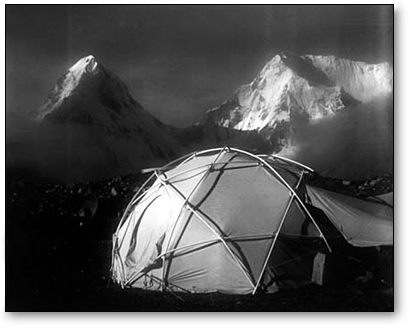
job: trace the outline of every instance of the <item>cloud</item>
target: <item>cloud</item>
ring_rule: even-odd
[[[362,179],[393,172],[393,153],[394,149],[393,138],[393,114],[392,99],[388,98],[366,104],[361,104],[352,108],[348,108],[332,117],[314,122],[297,128],[293,137],[293,145],[283,150],[281,154],[295,159],[312,167],[319,173],[325,176],[350,179]]]

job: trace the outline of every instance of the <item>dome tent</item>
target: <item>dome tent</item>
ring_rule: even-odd
[[[114,279],[123,286],[142,288],[150,290],[170,290],[190,292],[221,292],[235,294],[254,293],[268,281],[270,276],[277,274],[276,268],[281,266],[287,270],[286,265],[296,268],[301,265],[300,256],[292,252],[292,247],[297,246],[301,236],[320,241],[320,249],[330,250],[329,244],[319,226],[300,197],[304,193],[303,176],[313,170],[303,165],[277,156],[258,156],[242,150],[225,147],[189,154],[155,171],[135,195],[128,206],[113,237],[112,273]],[[318,254],[315,248],[313,255]]]

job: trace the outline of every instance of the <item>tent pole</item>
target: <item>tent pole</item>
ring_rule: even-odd
[[[133,201],[132,205],[138,200],[139,202],[140,198],[141,198],[148,193],[149,190],[153,190],[151,189],[154,188],[154,185],[152,188],[148,189],[141,194]],[[125,230],[124,235],[126,234],[130,226],[131,221],[128,216],[127,228],[126,226]],[[120,248],[122,247],[123,241],[124,240],[123,238],[120,242],[119,247]],[[157,184],[155,187],[156,188],[157,188],[162,185],[161,184]],[[119,228],[117,233],[116,231],[117,235],[119,232]],[[127,211],[123,214],[125,215],[127,212]],[[158,192],[157,190],[156,192]]]
[[[213,165],[211,164],[203,164],[205,165],[198,166],[192,169],[189,169],[175,174],[164,179],[163,180],[164,182],[168,182],[168,181],[185,174],[198,170],[202,168],[208,168]],[[244,168],[258,166],[256,165],[247,165],[249,166],[243,165],[245,166],[239,166],[231,168],[232,169],[239,169]],[[237,161],[239,162],[235,162],[235,164],[249,164],[249,162],[247,162],[241,161],[243,162]],[[219,165],[231,163],[232,162],[218,162]],[[214,169],[217,170],[219,169]]]
[[[176,219],[172,227],[165,250],[165,253],[167,253],[170,245],[171,240],[178,222],[183,212],[185,206],[190,196],[191,196],[198,186],[210,172],[209,168],[204,174],[198,181],[197,183],[191,191],[187,198],[183,203],[181,206],[180,210]],[[164,255],[163,259],[162,272],[162,281],[165,286],[165,280],[166,262],[166,258]],[[163,180],[157,173],[157,178],[159,179],[163,186],[166,191],[169,192],[168,190],[167,183],[163,181]]]
[[[158,169],[159,170],[161,171],[167,169],[179,161],[183,160],[182,161],[184,162],[188,157],[192,157],[196,152],[191,152],[176,159],[166,164]],[[176,166],[179,166],[183,163],[181,163]]]
[[[273,241],[270,247],[266,258],[255,287],[252,293],[253,295],[255,294],[263,276],[272,253],[278,237],[284,222],[287,216],[289,210],[291,206],[294,199],[295,194],[291,192],[291,196],[284,213],[279,226],[276,233]],[[302,173],[295,188],[297,190],[301,182],[303,177],[303,173]]]
[[[164,183],[163,179],[158,175],[158,171],[156,170],[144,183],[137,191],[128,205],[122,217],[118,226],[115,234],[118,234],[119,230],[123,224],[125,220],[129,210],[133,204],[146,194],[147,191],[144,192],[143,189],[152,179],[153,177],[157,177],[160,182],[158,186],[163,185],[168,194],[168,189]],[[222,148],[218,148],[199,152],[200,154],[205,153],[211,152],[216,150],[220,150],[220,152],[215,160],[213,164],[219,159],[220,154],[224,151],[226,147]],[[185,156],[189,157],[182,162],[186,163],[198,154],[198,152],[194,152]],[[165,259],[164,257],[163,266],[163,272],[164,274]],[[169,164],[162,168],[164,168],[170,165]],[[120,258],[121,266],[123,265]],[[182,205],[181,212],[182,212],[183,207]],[[168,243],[167,248],[170,247]],[[197,188],[195,187],[192,192]],[[175,230],[176,221],[174,228]],[[129,225],[126,230],[127,232]],[[178,165],[179,167],[182,163]],[[210,171],[208,168],[208,172]],[[121,248],[122,242],[120,246]],[[121,269],[124,270],[124,268]],[[175,162],[178,160],[174,161]],[[198,183],[199,184],[200,180]],[[172,232],[171,235],[172,237]],[[170,243],[170,238],[169,241]]]
[[[151,191],[155,188],[159,188],[161,185],[160,183],[156,183],[149,188],[141,192],[138,197],[133,200],[131,204],[132,205],[133,205],[138,202],[140,202],[143,197],[150,191]]]
[[[185,159],[180,163],[175,167],[179,167],[193,159],[197,156],[197,152],[192,153],[189,157],[188,157]]]
[[[199,151],[193,153],[189,158],[185,160],[181,163],[178,166],[178,167],[184,164],[190,160],[197,156],[206,154],[214,152],[219,151],[217,158],[218,157],[219,157],[222,152],[229,147],[218,147],[220,148],[215,148]],[[215,159],[214,163],[216,161]]]
[[[291,193],[293,193],[298,202],[312,221],[320,233],[321,237],[324,241],[329,251],[332,252],[330,246],[321,230],[315,221],[310,213],[304,205],[302,201],[293,189],[286,181],[271,165],[261,158],[248,152],[238,149],[234,149],[233,147],[233,150],[240,153],[245,154],[260,161],[277,176],[282,183],[289,189]]]
[[[152,174],[143,184],[134,195],[130,202],[128,204],[123,214],[115,232],[113,235],[113,239],[116,241],[113,241],[113,250],[117,255],[118,253],[117,257],[121,257],[120,256],[118,252],[119,249],[122,245],[122,240],[120,245],[118,245],[118,235],[119,231],[123,224],[125,220],[129,210],[131,207],[135,199],[136,199],[143,189],[151,180],[154,176],[154,174]],[[121,260],[120,258],[121,264],[121,268],[123,272],[124,270],[123,265]],[[129,224],[126,229],[126,231],[128,230],[129,226]],[[122,280],[121,282],[121,286],[123,287]]]
[[[125,221],[125,219],[124,219],[132,205],[137,202],[141,200],[150,190],[151,192],[153,188],[159,188],[161,185],[161,183],[159,183],[152,185],[149,189],[142,191],[135,199],[135,195],[133,199],[130,203],[129,203],[123,215],[123,217],[122,221]],[[124,234],[126,234],[129,228],[131,220],[128,220],[127,226],[125,230]],[[124,225],[119,225],[117,228],[116,232],[115,232],[117,235],[118,236],[120,229]],[[120,242],[119,247],[120,248],[121,248],[123,243],[123,238]],[[155,172],[154,174],[151,176],[155,176]],[[129,215],[126,217],[129,218]],[[158,192],[158,190],[155,191]]]
[[[208,246],[208,244],[215,244],[213,243],[218,242],[221,240],[218,238],[214,238],[216,239],[212,239],[196,243],[181,247],[168,250],[166,253],[164,252],[158,255],[155,259],[156,260],[157,260],[163,256],[174,252],[187,251],[187,250],[191,251],[195,251],[197,248],[201,248],[205,246]],[[269,234],[270,235],[248,235],[240,236],[226,237],[225,240],[230,241],[239,241],[258,240],[262,240],[273,239],[273,235]]]
[[[125,276],[125,271],[123,262],[119,253],[117,251],[116,255],[120,264],[120,266],[121,272],[120,270],[121,276],[121,287],[124,288]]]
[[[171,285],[171,286],[179,289],[182,290],[182,291],[187,293],[191,293],[191,291],[186,289],[174,284],[170,283],[168,284]],[[153,275],[149,276],[154,280],[162,281],[161,280],[161,279]]]
[[[111,275],[112,275],[114,271],[115,261],[115,254],[117,250],[117,235],[114,233],[112,236],[112,245],[111,260],[112,258],[110,270]]]
[[[118,234],[118,232],[123,223],[123,222],[125,219],[125,217],[129,209],[132,205],[134,201],[138,196],[143,189],[148,183],[155,175],[153,173],[143,184],[134,195],[130,202],[129,202],[119,223],[115,233]]]
[[[195,215],[213,232],[222,243],[228,252],[232,257],[235,261],[250,283],[252,287],[255,287],[255,285],[251,278],[249,274],[245,269],[243,265],[236,255],[233,252],[223,237],[219,235],[217,231],[209,225],[207,221],[190,205],[188,204],[187,206],[192,212]]]
[[[324,235],[316,222],[313,218],[312,216],[306,207],[300,199],[298,197],[297,201],[298,199],[299,204],[304,210],[311,220],[313,224],[314,224],[316,228],[320,233],[321,238],[323,239],[329,251],[332,252],[332,250],[327,240],[324,236]]]
[[[219,151],[225,148],[227,147],[225,147],[221,148],[220,146],[219,148],[207,149],[208,150],[197,151],[190,153],[169,163],[160,168],[159,171],[161,171],[167,169],[173,164],[177,162],[183,158],[185,158],[182,162],[177,165],[176,167],[179,167],[189,161],[195,157],[199,155],[202,155],[211,152]]]
[[[177,217],[174,222],[169,236],[163,257],[162,272],[161,276],[162,276],[162,288],[164,291],[165,287],[165,279],[166,263],[166,258],[165,254],[166,254],[169,248],[171,240],[178,222],[181,215],[183,211],[185,204],[186,200],[181,206],[180,210]],[[163,187],[169,195],[169,193],[167,183],[161,178],[157,172],[155,172],[159,180]],[[206,172],[197,183],[191,191],[190,194],[191,195],[206,175],[208,173]]]
[[[202,182],[209,174],[211,171],[212,166],[215,164],[225,149],[226,148],[222,148],[217,156],[214,160],[212,164],[204,174],[198,181],[187,197],[185,198],[178,215],[174,223],[169,236],[166,248],[165,249],[165,254],[168,251],[170,244],[172,238],[176,227],[185,207],[188,203],[190,198],[197,188]],[[164,256],[162,268],[162,280],[165,287],[166,281],[165,273],[166,269],[166,260],[165,256]],[[164,181],[156,171],[155,174],[165,189],[165,190],[169,191],[167,187],[168,185],[167,181]],[[171,185],[173,189],[175,187]],[[193,156],[197,154],[195,153]]]
[[[313,172],[315,171],[311,168],[305,165],[293,160],[277,155],[272,154],[268,156],[268,158],[271,157],[279,159],[285,162],[291,163],[295,165],[305,169],[311,172]]]
[[[181,158],[170,163],[155,171],[144,183],[137,191],[128,205],[122,217],[114,235],[117,239],[118,233],[123,225],[125,220],[129,217],[128,213],[132,206],[143,197],[146,193],[144,189],[154,176],[159,180],[158,186],[163,186],[168,194],[170,190],[183,201],[181,208],[171,230],[165,251],[158,256],[163,258],[162,275],[161,285],[163,290],[166,289],[166,285],[165,274],[167,265],[166,256],[176,251],[186,248],[196,248],[195,244],[190,245],[175,249],[169,250],[170,244],[185,207],[189,210],[207,226],[217,238],[215,241],[220,240],[254,288],[253,294],[255,294],[259,286],[281,230],[292,204],[295,199],[297,203],[311,220],[320,234],[330,252],[331,248],[320,228],[296,192],[303,178],[303,171],[295,188],[292,188],[282,176],[266,161],[260,156],[255,155],[246,151],[225,146],[221,148],[215,148],[192,153],[183,157],[182,161],[175,167],[179,167],[199,155],[208,154],[214,152],[219,151],[212,164],[202,165],[209,168],[200,173],[204,173],[187,197],[168,181],[180,175],[186,174],[192,171],[198,170],[198,167],[174,175],[168,178],[163,179],[159,174],[163,170],[169,169],[171,165],[181,160]],[[255,286],[247,269],[230,247],[224,237],[219,234],[217,230],[209,224],[207,218],[197,211],[197,209],[190,204],[190,199],[198,187],[214,170],[214,166],[219,159],[221,155],[226,150],[232,150],[240,154],[243,154],[255,159],[276,176],[279,180],[290,192],[291,196],[275,235],[269,235],[273,240],[262,268],[262,269]],[[294,165],[311,172],[315,172],[311,168],[295,161],[276,155],[271,155],[267,157],[275,158]],[[118,252],[120,246],[116,243],[113,247],[113,252],[117,253],[118,260],[122,267],[123,263]],[[126,284],[124,277],[120,280],[123,287],[123,280]],[[122,272],[123,277],[126,272]]]
[[[253,287],[255,286],[251,278],[244,268],[243,269],[243,265],[229,247],[223,237],[218,234],[215,230],[215,229],[211,227],[205,219],[188,203],[186,203],[186,207],[205,224],[211,231],[223,244],[229,253],[233,258],[249,281]],[[175,194],[183,200],[186,200],[184,196],[179,193],[174,186],[170,185]]]
[[[133,275],[128,278],[125,282],[125,284],[131,284],[135,282],[145,275],[147,274],[145,273],[140,271],[133,274]]]
[[[189,203],[189,199],[182,195],[176,189],[172,184],[168,184],[177,196],[183,200],[184,201],[184,205],[182,206],[185,206],[207,226],[216,236],[223,244],[229,253],[231,255],[253,287],[255,286],[254,283],[249,275],[246,271],[243,265],[227,244],[223,237],[218,234],[208,223]],[[223,148],[222,148],[221,152],[215,160],[214,162],[216,162],[219,157],[219,156],[226,147],[225,147]],[[165,187],[166,183],[161,180],[160,180],[164,185]],[[167,248],[167,250],[169,246],[168,244]],[[171,237],[169,240],[170,241]]]
[[[169,182],[169,181],[178,177],[185,174],[201,169],[203,169],[204,170],[198,172],[203,172],[205,173],[209,168],[211,164],[206,164],[197,167],[180,172],[168,177],[165,177],[165,179],[161,179],[165,182]],[[190,176],[189,178],[191,178]]]

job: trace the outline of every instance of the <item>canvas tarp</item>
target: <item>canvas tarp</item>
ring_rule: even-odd
[[[394,197],[393,192],[389,192],[391,193],[387,193],[374,196],[367,197],[366,200],[382,203],[392,206],[394,205]]]
[[[393,210],[390,206],[362,200],[315,187],[307,185],[306,189],[312,205],[322,210],[334,225],[351,245],[359,247],[389,245],[393,245]]]

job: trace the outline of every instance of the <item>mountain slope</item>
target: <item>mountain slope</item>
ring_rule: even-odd
[[[181,152],[181,147],[166,131],[162,123],[147,112],[133,99],[124,83],[116,76],[99,63],[92,55],[81,59],[60,78],[45,103],[32,114],[37,126],[35,140],[31,140],[21,156],[14,156],[29,158],[30,164],[58,179],[77,180],[99,179],[137,171],[146,166],[163,164]],[[47,153],[47,160],[44,160],[44,153]]]
[[[312,65],[324,72],[335,84],[340,86],[353,97],[363,103],[368,103],[377,99],[391,95],[393,91],[393,68],[389,63],[369,64],[364,62],[352,61],[334,56],[315,56],[309,55],[304,57],[312,63]]]
[[[237,90],[233,96],[220,106],[208,111],[204,120],[211,120],[218,125],[243,130],[261,130],[274,127],[281,122],[301,119],[314,120],[333,115],[337,112],[349,106],[363,102],[369,102],[379,97],[391,94],[392,90],[392,70],[388,64],[371,65],[360,62],[354,62],[334,57],[318,56],[297,56],[289,52],[285,52],[275,56],[265,66],[260,73],[250,84],[244,85]]]
[[[339,177],[355,171],[349,178],[364,177],[369,174],[392,169],[391,159],[392,149],[392,111],[393,69],[388,63],[372,64],[352,61],[331,56],[298,56],[289,52],[282,52],[271,59],[252,82],[242,86],[225,102],[219,106],[208,111],[195,128],[202,131],[222,129],[229,131],[228,135],[236,135],[246,133],[255,137],[254,132],[265,141],[260,148],[273,152],[280,152],[284,155],[306,162],[329,174]],[[339,169],[337,173],[331,170],[343,158],[352,162],[348,167]],[[233,138],[225,138],[224,143],[229,144],[238,141]],[[309,152],[317,154],[315,158],[308,156]],[[362,171],[356,169],[364,164]],[[205,136],[201,142],[206,142]],[[388,164],[379,166],[383,162]]]

